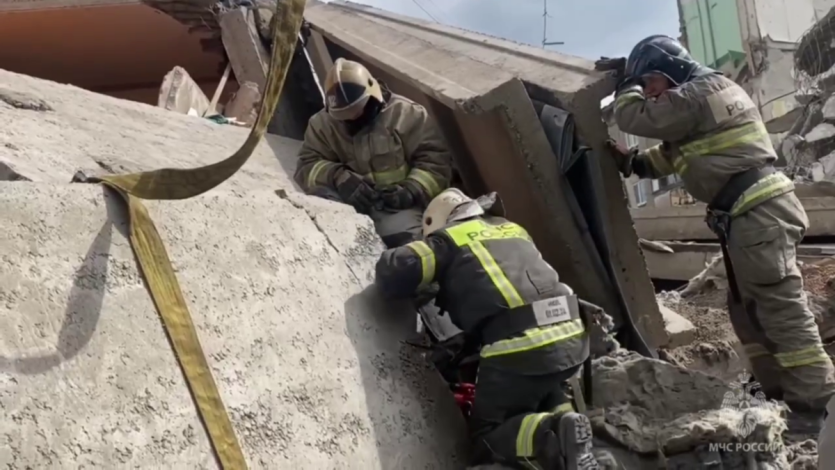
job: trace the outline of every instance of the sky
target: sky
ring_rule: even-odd
[[[564,41],[564,45],[548,46],[548,49],[595,60],[601,56],[618,57],[627,56],[633,46],[642,39],[653,34],[666,34],[676,38],[679,34],[677,0],[353,0],[392,12],[431,21],[435,18],[438,22],[534,45],[541,46],[543,29],[543,3],[547,1],[549,17],[546,36],[549,41]]]

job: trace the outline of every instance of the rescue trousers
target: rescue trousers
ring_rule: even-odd
[[[823,410],[835,391],[835,369],[824,349],[813,314],[808,307],[796,255],[797,246],[803,237],[808,226],[808,218],[797,196],[792,192],[771,199],[734,218],[730,225],[728,248],[741,294],[741,306],[729,301],[732,325],[743,346],[755,377],[769,398],[782,398],[792,410],[798,412]]]
[[[541,375],[523,375],[482,365],[479,369],[476,384],[475,398],[470,417],[470,436],[472,448],[471,465],[501,463],[515,467],[528,468],[521,465],[535,460],[536,443],[546,430],[539,426],[548,416],[558,416],[574,409],[566,392],[567,380],[579,370],[579,365],[557,373]]]

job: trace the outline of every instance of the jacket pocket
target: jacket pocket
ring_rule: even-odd
[[[388,134],[374,134],[370,136],[370,148],[371,154],[369,160],[376,184],[384,186],[404,180],[408,173],[403,145],[399,138],[395,135],[386,133]]]
[[[788,264],[796,262],[793,255],[794,245],[789,246],[785,228],[779,225],[774,225],[757,229],[749,229],[743,232],[734,233],[732,228],[732,239],[734,245],[729,246],[737,279],[741,282],[763,285],[774,284],[784,279],[793,268]]]

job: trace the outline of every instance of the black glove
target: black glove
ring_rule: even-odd
[[[412,183],[408,181],[403,182],[392,185],[385,188],[380,191],[380,196],[386,208],[397,210],[402,210],[409,209],[416,206],[421,200],[421,196],[420,189],[416,187],[416,183]]]
[[[626,58],[616,58],[602,57],[595,62],[595,70],[602,71],[614,71],[615,78],[622,79],[625,73],[625,69],[627,60]]]
[[[606,146],[610,154],[614,158],[617,168],[624,177],[630,177],[633,171],[632,166],[632,162],[635,152],[624,148],[614,140],[608,139],[606,142]]]
[[[343,169],[335,175],[334,182],[338,193],[344,202],[354,207],[357,212],[365,214],[369,213],[375,202],[379,197],[378,193],[358,174],[347,169]]]

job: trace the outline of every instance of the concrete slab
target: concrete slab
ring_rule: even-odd
[[[669,242],[665,244],[672,249],[671,253],[661,252],[644,249],[644,255],[650,272],[650,276],[654,279],[688,281],[703,271],[706,266],[720,251],[719,243],[697,243]],[[809,245],[803,244],[798,246],[797,255],[799,261],[809,264],[813,264],[835,255],[835,245]]]
[[[568,186],[542,128],[534,101],[565,109],[574,115],[581,137],[599,152],[608,134],[600,112],[600,101],[614,90],[614,80],[594,70],[591,61],[472,32],[397,15],[354,3],[337,1],[308,5],[305,15],[313,30],[324,37],[331,56],[360,60],[394,90],[424,105],[436,118],[456,156],[464,184],[471,193],[497,190],[504,200],[510,218],[526,227],[542,250],[545,258],[581,296],[605,308],[620,326],[628,308],[650,344],[664,345],[664,332],[644,260],[640,253],[617,170],[610,159],[595,159],[599,186],[595,185],[596,196],[607,246],[592,254],[583,241],[583,230],[574,220],[566,200]],[[612,279],[590,268],[592,257],[597,255],[612,262]],[[622,295],[612,286],[615,281],[621,286]]]
[[[96,174],[115,174],[170,167],[198,167],[218,161],[231,155],[245,140],[249,130],[227,125],[220,125],[206,119],[180,114],[144,104],[112,98],[70,86],[0,70],[0,119],[6,124],[0,128],[0,176],[4,173],[3,168],[32,181],[68,183],[76,171],[83,170]],[[268,134],[250,160],[238,173],[219,187],[227,189],[297,189],[292,179],[300,142]]]
[[[669,339],[667,346],[669,348],[674,348],[687,345],[693,343],[696,339],[696,328],[693,323],[676,312],[659,302],[658,306],[663,318],[664,323]]]
[[[381,305],[369,287],[374,262],[382,247],[368,218],[359,216],[346,206],[291,193],[286,200],[267,190],[240,191],[229,188],[184,201],[147,204],[166,244],[215,377],[251,468],[326,468],[371,469],[418,468],[457,469],[463,466],[459,459],[463,420],[436,376],[423,365],[417,352],[399,342],[414,326],[414,311]],[[154,307],[141,278],[125,234],[126,220],[116,197],[99,186],[0,181],[1,230],[0,235],[0,418],[0,466],[15,468],[216,468],[205,434]]]
[[[653,240],[716,240],[715,236],[708,228],[704,221],[706,207],[703,203],[689,206],[682,206],[662,208],[646,208],[632,209],[631,213],[635,223],[635,227],[640,237]],[[835,235],[835,197],[804,197],[803,191],[812,191],[800,186],[798,190],[798,195],[809,217],[810,225],[805,237],[816,236],[828,236]],[[814,188],[827,188],[819,183]]]

